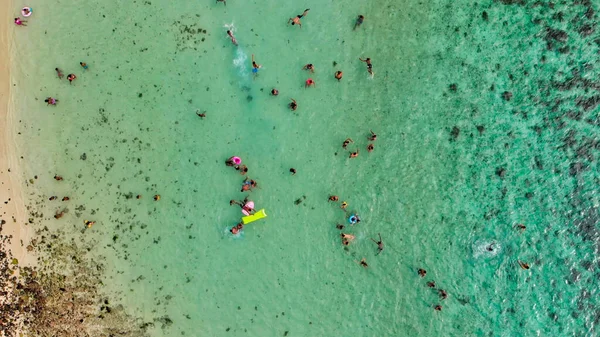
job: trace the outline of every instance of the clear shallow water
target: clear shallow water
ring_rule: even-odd
[[[90,255],[107,263],[106,291],[146,322],[167,315],[174,324],[152,329],[153,335],[264,336],[346,335],[593,336],[599,309],[593,300],[597,290],[598,259],[596,106],[589,108],[579,99],[596,96],[597,33],[580,33],[586,22],[593,26],[597,17],[586,18],[587,5],[506,5],[499,2],[410,3],[305,3],[230,4],[139,2],[115,5],[89,1],[85,5],[30,3],[35,12],[27,28],[15,30],[15,99],[28,177],[41,176],[28,191],[48,219],[44,224],[91,249]],[[266,207],[269,218],[247,226],[240,238],[227,235],[227,228],[239,221],[239,208],[227,206],[230,199],[242,199],[240,174],[222,164],[231,155],[240,155],[261,187],[249,195],[259,208]],[[344,222],[344,213],[326,198],[335,193],[361,215],[362,223],[347,230],[358,238],[347,250],[342,247],[335,224]],[[49,195],[70,195],[69,214],[57,222],[51,216],[61,203],[46,201]],[[285,25],[287,18],[301,12],[311,7],[301,29]],[[362,154],[351,160],[340,144],[350,136]],[[56,67],[79,75],[73,86],[54,77]],[[432,279],[450,295],[444,302],[424,284]],[[240,47],[231,46],[223,27],[233,22]],[[376,76],[371,80],[358,57],[372,57]],[[365,152],[370,128],[378,133],[373,154]],[[371,239],[381,233],[387,249],[379,256]],[[251,53],[263,67],[255,80],[250,73]],[[352,32],[354,17],[361,12],[367,19],[359,30]],[[50,95],[60,98],[59,107],[46,107],[42,100]],[[82,236],[82,219],[93,219],[99,222]],[[300,103],[296,114],[286,109],[290,96]],[[302,87],[308,75],[317,81],[317,88]],[[309,75],[300,68],[314,62],[317,73]],[[366,271],[354,262],[365,257],[370,265]],[[337,69],[345,71],[340,84],[332,76]],[[427,268],[427,278],[418,278],[416,268]],[[548,28],[566,30],[567,38],[552,33]],[[61,184],[50,179],[57,172],[66,178]],[[528,226],[522,235],[513,226],[519,222]],[[527,271],[519,268],[518,259],[533,266]],[[88,62],[90,70],[81,72],[78,61]],[[268,95],[272,87],[280,89],[279,98]],[[195,110],[206,111],[207,119],[199,120]],[[298,170],[296,177],[288,175],[290,166]],[[156,192],[163,196],[158,203],[151,200]],[[431,309],[441,302],[443,312]],[[485,250],[493,242],[495,252]]]

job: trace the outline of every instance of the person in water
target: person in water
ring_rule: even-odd
[[[231,30],[227,30],[227,34],[230,38],[233,44],[237,46],[238,45],[237,41],[234,36]]]
[[[369,153],[373,151],[374,149],[374,145],[372,144],[368,144],[367,149]]]
[[[226,0],[216,0],[216,3],[221,2],[223,2],[226,7]]]
[[[351,152],[349,156],[349,158],[354,158],[358,157],[359,153],[359,152],[358,148],[355,152]]]
[[[358,263],[365,268],[369,267],[368,266],[367,261],[366,263],[366,258],[362,258],[360,262]]]
[[[95,221],[84,220],[84,225],[85,223],[86,228],[90,228],[97,222]]]
[[[156,201],[158,201],[162,198],[161,197],[159,194],[155,194],[157,195],[154,195],[153,199]]]
[[[243,165],[235,166],[236,171],[237,170],[241,172],[240,173],[241,175],[245,175],[248,171],[248,170],[247,166],[242,164]]]
[[[80,65],[84,70],[88,70],[88,65],[84,62],[80,62]]]
[[[445,300],[446,299],[448,295],[446,291],[442,289],[439,289],[439,295],[442,300]]]
[[[288,23],[292,22],[290,23],[293,25],[297,25],[301,28],[302,25],[300,19],[307,15],[307,14],[310,9],[305,9],[303,13],[299,15],[298,15],[294,18],[289,18]]]
[[[58,175],[56,175],[55,174],[54,179],[58,181],[62,181],[63,179],[63,177]]]
[[[305,84],[305,88],[307,88],[313,86],[313,87],[317,85],[316,84],[315,81],[311,78],[310,78],[306,80]]]
[[[26,26],[26,22],[28,21],[22,20],[18,17],[14,19],[14,23],[17,25],[22,26]]]
[[[346,246],[348,246],[355,238],[355,236],[350,234],[341,233],[342,244]]]
[[[56,106],[57,102],[58,104],[58,99],[52,98],[53,97],[49,97],[45,99],[45,103],[46,101],[47,105],[51,105]]]
[[[292,111],[296,111],[296,110],[298,106],[296,100],[295,101],[292,97],[291,99],[292,103],[289,103],[289,107]]]
[[[358,59],[367,64],[367,68],[370,75],[373,75],[371,59],[369,58],[364,59],[360,58]]]
[[[346,149],[349,144],[354,142],[353,141],[351,138],[347,138],[343,143],[342,147],[344,148],[342,149]]]
[[[336,71],[335,76],[335,78],[339,81],[341,80],[343,76],[343,72],[341,71]]]
[[[59,68],[55,68],[55,70],[59,79],[61,79],[65,76],[64,75],[60,69]]]
[[[374,240],[376,239],[371,238],[371,240],[377,244],[378,248],[378,254],[382,252],[384,248],[384,245],[382,241],[380,233],[378,233],[379,239],[379,241]]]
[[[349,204],[345,201],[344,200],[341,204],[341,209],[346,210],[346,209],[348,205]]]
[[[435,288],[436,286],[435,281],[429,281],[428,283],[427,281],[427,286],[430,288]]]
[[[363,15],[359,15],[356,20],[353,30],[354,30],[360,26],[364,21],[364,17]]]
[[[377,137],[377,136],[371,129],[370,131],[371,135],[368,138],[368,140],[372,141],[376,141]]]
[[[273,88],[271,91],[271,95],[276,96],[280,93],[279,92],[277,89]]]
[[[199,110],[196,111],[197,116],[203,119],[206,117],[206,111],[205,111],[201,113],[200,114]]]
[[[425,277],[427,272],[426,271],[426,270],[419,268],[418,271],[418,275],[421,277]]]
[[[247,191],[251,191],[252,189],[253,188],[257,187],[257,182],[247,177],[246,177],[243,183],[242,187],[241,192]]]
[[[292,175],[295,175],[296,173],[296,169],[294,168],[290,168],[290,170],[289,170]]]
[[[434,310],[439,311],[443,310],[442,309],[442,306],[438,304],[438,306],[437,304],[434,308]]]
[[[30,15],[31,13],[31,12],[30,8],[26,7],[25,6],[22,10],[24,15]]]
[[[77,78],[76,75],[72,74],[68,74],[67,77],[67,78],[69,81],[71,85],[72,81],[76,79]]]
[[[530,267],[528,263],[523,262],[519,260],[518,263],[522,269],[528,270]]]
[[[335,195],[331,195],[328,200],[328,201],[332,201],[337,202],[339,199],[339,197]]]
[[[256,76],[258,72],[258,71],[262,66],[256,63],[255,61],[254,54],[252,54],[252,73]]]
[[[314,65],[312,64],[307,64],[301,69],[306,70],[307,70],[311,72],[312,73],[314,73]]]

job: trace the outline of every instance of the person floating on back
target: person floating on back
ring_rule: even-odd
[[[297,24],[301,29],[301,23],[300,19],[305,16],[306,16],[308,12],[311,9],[305,9],[305,10],[302,14],[298,15],[294,18],[289,18],[288,23],[292,22],[291,23],[292,25],[296,25]]]
[[[359,15],[357,19],[356,20],[353,30],[354,30],[360,26],[362,24],[364,20],[364,16],[363,15]]]
[[[227,34],[230,38],[233,44],[237,46],[238,45],[237,41],[234,36],[231,30],[229,30],[228,29]]]
[[[358,59],[367,64],[367,69],[369,73],[369,74],[374,75],[372,70],[372,66],[371,59],[369,58],[364,59],[360,58]]]
[[[371,240],[377,244],[378,246],[378,254],[382,252],[384,248],[384,245],[382,241],[380,233],[378,233],[379,239],[379,241],[375,241],[377,240],[371,238]]]

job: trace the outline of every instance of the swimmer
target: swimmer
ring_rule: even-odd
[[[515,225],[515,228],[519,229],[522,233],[526,228],[526,226],[522,224],[519,224]]]
[[[54,219],[59,219],[63,217],[65,212],[65,210],[61,210],[63,211],[57,211],[54,216],[56,218]]]
[[[425,277],[427,272],[426,271],[426,270],[419,268],[418,271],[418,275],[421,277]]]
[[[88,65],[84,62],[80,62],[80,65],[84,70],[88,70]]]
[[[355,236],[351,234],[340,233],[342,234],[340,235],[342,239],[350,241],[350,242],[354,240],[355,238]]]
[[[442,289],[439,289],[439,295],[442,300],[446,299],[448,295],[446,291]]]
[[[159,201],[161,198],[161,196],[157,194],[156,195],[155,194],[153,198],[155,201]]]
[[[316,86],[316,85],[315,81],[311,78],[310,78],[305,81],[305,88],[307,88],[311,86]]]
[[[353,30],[354,30],[360,26],[364,21],[364,17],[363,15],[359,15],[357,19],[356,20]]]
[[[25,6],[22,10],[23,13],[21,13],[25,16],[27,16],[31,15],[32,12],[31,12],[30,8],[26,7]]]
[[[348,203],[344,201],[342,202],[340,207],[345,210],[347,208],[348,204]]]
[[[52,196],[48,199],[51,201],[58,199],[57,198],[57,196]]]
[[[335,77],[339,82],[342,79],[343,73],[342,71],[336,71],[335,76]]]
[[[430,288],[435,288],[436,286],[435,282],[433,281],[429,281],[428,283],[427,281],[427,286]]]
[[[26,26],[26,22],[28,21],[22,20],[19,18],[15,18],[14,21],[15,24],[21,26]]]
[[[492,243],[486,247],[486,250],[492,252],[494,251],[494,247],[493,247],[495,243]]]
[[[226,7],[226,0],[216,0],[216,3],[221,2],[223,2]]]
[[[64,75],[60,69],[59,68],[55,68],[55,70],[59,79],[61,79],[65,76]]]
[[[351,138],[347,138],[343,143],[342,147],[344,148],[342,149],[346,149],[349,144],[349,143],[353,143],[353,140]]]
[[[280,93],[279,92],[277,89],[273,88],[271,91],[271,95],[276,96]]]
[[[237,41],[234,36],[231,30],[227,30],[227,34],[231,39],[232,43],[237,46],[238,45]]]
[[[232,199],[231,201],[230,199],[230,206],[235,205],[233,204],[237,205],[241,205],[242,204],[237,201]],[[243,208],[243,205],[242,206]]]
[[[371,238],[371,240],[377,244],[378,246],[378,254],[382,252],[384,248],[384,245],[382,241],[380,233],[378,233],[379,237],[379,241],[375,241],[377,240]]]
[[[255,61],[254,54],[252,54],[252,71],[255,77],[256,76],[257,76],[258,71],[262,66],[256,63]]]
[[[62,198],[62,201],[69,201],[70,199],[70,198],[66,196]]]
[[[295,175],[297,172],[295,168],[290,168],[290,170],[289,170],[292,175]]]
[[[434,310],[439,311],[443,310],[442,309],[442,306],[438,304],[438,306],[437,304],[434,308]]]
[[[84,225],[85,223],[86,228],[90,228],[97,222],[95,221],[84,220]]]
[[[58,175],[56,175],[55,174],[54,179],[58,181],[62,181],[63,179],[63,177]]]
[[[300,15],[298,15],[294,18],[289,18],[288,23],[292,22],[291,23],[292,25],[296,25],[296,24],[301,28],[302,25],[300,19],[305,16],[306,16],[308,12],[311,9],[305,9],[305,11]]]
[[[358,263],[365,268],[369,267],[368,266],[367,261],[366,263],[366,258],[362,258],[360,262]]]
[[[331,195],[331,197],[330,195],[328,201],[332,201],[337,202],[339,199],[339,197],[335,195]]]
[[[257,186],[257,182],[247,177],[246,177],[243,182],[241,192],[248,191],[250,191]]]
[[[336,227],[337,229],[342,230],[346,227],[342,224],[337,224]]]
[[[238,234],[239,230],[238,232],[237,226],[235,226],[231,228],[230,231],[231,233],[235,235]]]
[[[200,114],[199,110],[196,111],[197,116],[203,119],[206,117],[206,111],[205,111],[201,113]]]
[[[302,69],[304,70],[308,70],[312,73],[314,73],[314,65],[312,64],[306,64]]]
[[[143,196],[138,194],[136,197],[136,199],[141,199],[142,197]]]
[[[52,98],[53,97],[49,97],[45,99],[45,103],[46,101],[47,105],[51,105],[56,106],[56,103],[58,103],[58,99]]]
[[[72,74],[68,74],[67,76],[67,80],[68,79],[70,83],[77,78],[76,75]]]
[[[371,129],[370,131],[371,135],[368,138],[368,140],[372,141],[376,141],[377,137],[377,136]]]
[[[349,156],[349,158],[354,158],[358,157],[359,153],[359,152],[358,148],[355,152],[351,152]]]
[[[360,58],[358,59],[366,63],[369,74],[373,75],[371,59],[369,58],[364,59]]]
[[[519,260],[518,261],[518,262],[521,268],[527,270],[530,268],[529,264],[526,263]]]
[[[368,144],[367,149],[369,153],[373,151],[374,147],[374,145],[372,144]]]
[[[296,100],[295,101],[292,97],[291,99],[292,103],[289,103],[289,107],[292,111],[296,111],[296,110],[298,106]]]
[[[228,159],[227,159],[225,164],[227,165],[225,166],[235,166],[235,162],[233,161],[233,157],[232,157]]]
[[[245,175],[248,171],[248,169],[246,165],[241,165],[239,166],[235,166],[235,169],[239,171],[241,175]]]

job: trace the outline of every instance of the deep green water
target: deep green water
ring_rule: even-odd
[[[119,2],[93,1],[28,2],[35,9],[28,26],[15,28],[13,70],[15,114],[27,178],[41,177],[27,190],[35,207],[45,213],[44,225],[91,250],[90,257],[106,262],[106,292],[146,323],[167,316],[173,324],[156,323],[150,331],[155,336],[538,336],[592,336],[598,334],[599,221],[598,206],[599,108],[597,5],[591,2],[469,1],[438,2],[392,1],[280,2],[170,2],[156,0]],[[245,197],[239,191],[243,177],[222,163],[231,155],[240,155],[260,187],[249,195],[270,217],[247,226],[238,238],[227,233],[242,214],[227,201]],[[338,194],[364,221],[343,231],[357,236],[349,247],[343,247],[335,224],[345,222],[344,212],[326,198]],[[310,8],[301,28],[285,25],[288,18]],[[360,148],[360,156],[351,160],[340,144],[350,136],[355,142],[348,149]],[[73,84],[56,79],[54,67],[79,76]],[[359,56],[373,59],[375,77],[370,79]],[[450,296],[444,301],[425,283],[432,280]],[[380,255],[371,239],[380,232],[387,247]],[[370,129],[379,134],[372,154],[366,151]],[[225,32],[233,22],[239,47],[232,46]],[[254,79],[251,72],[251,53],[263,67]],[[57,222],[51,215],[64,205],[70,212]],[[367,17],[362,28],[351,30],[358,13]],[[43,101],[48,95],[60,99],[58,107],[47,107]],[[50,195],[70,195],[70,202],[46,201]],[[97,220],[96,226],[82,234],[83,219]],[[291,97],[300,103],[295,114],[286,107]],[[300,70],[305,63],[315,64],[315,75]],[[317,82],[316,88],[303,88],[308,76]],[[343,69],[344,79],[338,83],[332,74]],[[428,270],[424,280],[416,274],[419,267]],[[520,269],[518,260],[530,263],[530,270]],[[278,98],[268,95],[273,86],[280,90]],[[61,183],[51,180],[55,173],[66,178]],[[368,270],[354,262],[367,258]],[[90,68],[83,72],[78,62],[86,61]],[[197,118],[195,111],[206,111],[206,119]],[[297,168],[298,174],[290,177],[289,167]],[[514,225],[526,224],[523,234]]]

